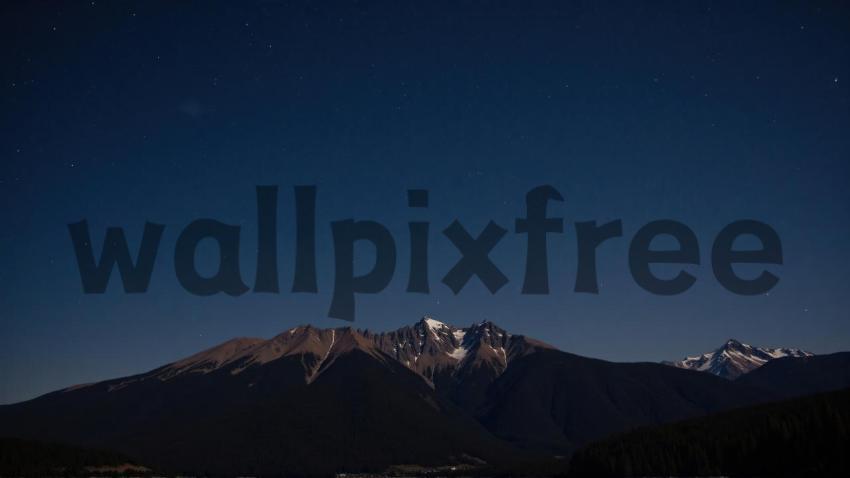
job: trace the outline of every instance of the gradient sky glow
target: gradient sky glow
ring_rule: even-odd
[[[358,297],[356,327],[382,331],[413,323],[425,313],[458,326],[488,318],[513,332],[530,335],[574,353],[620,361],[658,361],[711,350],[731,336],[753,345],[794,346],[821,353],[850,349],[850,246],[850,35],[848,7],[829,3],[669,2],[552,2],[528,3],[359,2],[331,5],[265,1],[254,4],[96,2],[4,3],[0,17],[3,55],[0,160],[0,285],[0,404],[23,400],[68,385],[142,372],[236,336],[268,337],[301,323],[333,328],[350,324],[326,317],[334,278],[329,222],[347,218],[379,220],[394,233],[400,256],[394,279],[382,294]],[[181,228],[205,216],[242,226],[242,273],[250,286],[255,270],[256,218],[255,185],[279,184],[279,261],[282,294],[199,297],[184,292],[173,273],[173,247]],[[125,295],[114,273],[106,295],[84,295],[66,224],[86,218],[98,252],[107,226],[123,226],[135,252],[146,219],[166,226],[148,294]],[[676,297],[655,297],[633,283],[627,264],[628,240],[646,222],[666,217],[687,223],[699,237],[702,265],[685,267],[699,279],[693,289]],[[710,246],[721,227],[745,217],[773,225],[782,239],[785,265],[769,268],[782,280],[765,296],[740,297],[721,288],[710,270]],[[565,218],[565,233],[549,237],[550,296],[521,296],[526,237],[513,233],[514,219],[525,215],[524,193],[543,183],[556,187],[566,202],[550,204],[549,215]],[[490,219],[511,231],[490,255],[511,281],[494,296],[475,278],[456,296],[439,281],[459,257],[441,231],[456,218],[476,236]],[[292,186],[316,184],[319,294],[291,294],[294,232]],[[600,295],[574,294],[576,255],[574,221],[622,219],[624,236],[599,248]],[[431,221],[430,295],[407,294],[407,221]],[[407,208],[406,189],[430,189],[429,209]],[[215,270],[203,247],[201,269]],[[357,261],[365,269],[371,260],[366,250]]]

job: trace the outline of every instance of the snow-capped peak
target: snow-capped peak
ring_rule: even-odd
[[[695,356],[689,356],[682,360],[674,362],[665,362],[666,364],[687,369],[706,372],[730,379],[734,379],[757,368],[774,359],[786,357],[802,357],[814,355],[810,352],[794,348],[764,348],[751,346],[734,339],[729,339],[719,348],[714,351]]]
[[[426,315],[423,319],[425,323],[426,323],[430,330],[435,331],[435,332],[444,328],[447,327],[446,324],[434,319],[430,315]]]
[[[231,340],[160,368],[131,381],[155,378],[164,381],[191,374],[223,373],[235,376],[286,357],[298,357],[305,370],[305,381],[309,384],[335,363],[337,358],[353,350],[367,353],[380,360],[393,359],[419,374],[429,382],[441,374],[475,373],[483,367],[497,374],[502,373],[514,357],[520,357],[551,346],[522,336],[513,336],[490,321],[475,323],[466,328],[460,328],[444,323],[426,315],[414,325],[388,332],[376,333],[348,328],[322,329],[307,325],[291,328],[270,339],[244,338]],[[128,385],[119,383],[116,388]]]

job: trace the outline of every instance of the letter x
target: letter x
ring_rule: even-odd
[[[493,264],[488,255],[495,245],[500,241],[507,231],[490,220],[478,238],[473,239],[461,224],[456,220],[449,226],[443,232],[461,253],[462,257],[441,281],[457,295],[473,275],[477,275],[490,292],[494,294],[508,282],[508,278]]]

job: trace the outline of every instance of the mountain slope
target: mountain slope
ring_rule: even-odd
[[[794,358],[784,358],[773,361],[755,371],[740,378],[738,382],[747,387],[765,391],[776,397],[785,398],[792,398],[817,393],[850,388],[850,351],[824,355]]]
[[[337,471],[380,470],[397,463],[448,464],[479,460],[500,464],[516,454],[509,446],[492,437],[477,422],[437,395],[425,380],[376,348],[365,336],[349,329],[336,329],[333,348],[320,348],[325,331],[312,330],[274,339],[258,355],[257,343],[230,343],[142,375],[56,392],[22,404],[0,407],[0,435],[28,437],[113,449],[128,455],[156,469],[173,472],[206,472],[229,475],[248,473],[332,473]],[[281,355],[263,364],[257,363],[266,351]]]
[[[427,316],[415,324],[390,332],[367,335],[377,347],[428,380],[440,394],[470,412],[476,411],[485,400],[488,387],[517,359],[540,350],[552,349],[551,345],[520,335],[514,335],[488,321],[474,323],[466,328],[457,328]]]
[[[689,356],[682,360],[674,362],[663,362],[664,364],[686,369],[707,372],[728,379],[735,379],[760,367],[769,361],[785,357],[805,357],[814,355],[809,352],[793,348],[766,348],[756,347],[731,339],[714,351],[696,356]]]
[[[664,423],[765,400],[767,396],[718,377],[651,363],[615,363],[582,357],[555,350],[546,350],[521,358],[501,376],[490,389],[489,408],[481,417],[482,421],[495,435],[528,448],[549,450],[558,454],[568,454],[580,445],[615,432],[643,425]]]

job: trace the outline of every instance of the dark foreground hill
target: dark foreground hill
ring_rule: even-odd
[[[0,438],[0,476],[20,476],[33,477],[56,476],[83,476],[112,475],[124,472],[139,475],[147,474],[150,470],[134,463],[131,459],[113,451],[87,449],[52,443],[48,443],[12,438]]]
[[[668,425],[641,429],[590,445],[573,456],[570,467],[570,476],[630,477],[635,476],[794,476],[850,477],[850,389],[786,401],[755,406]]]

